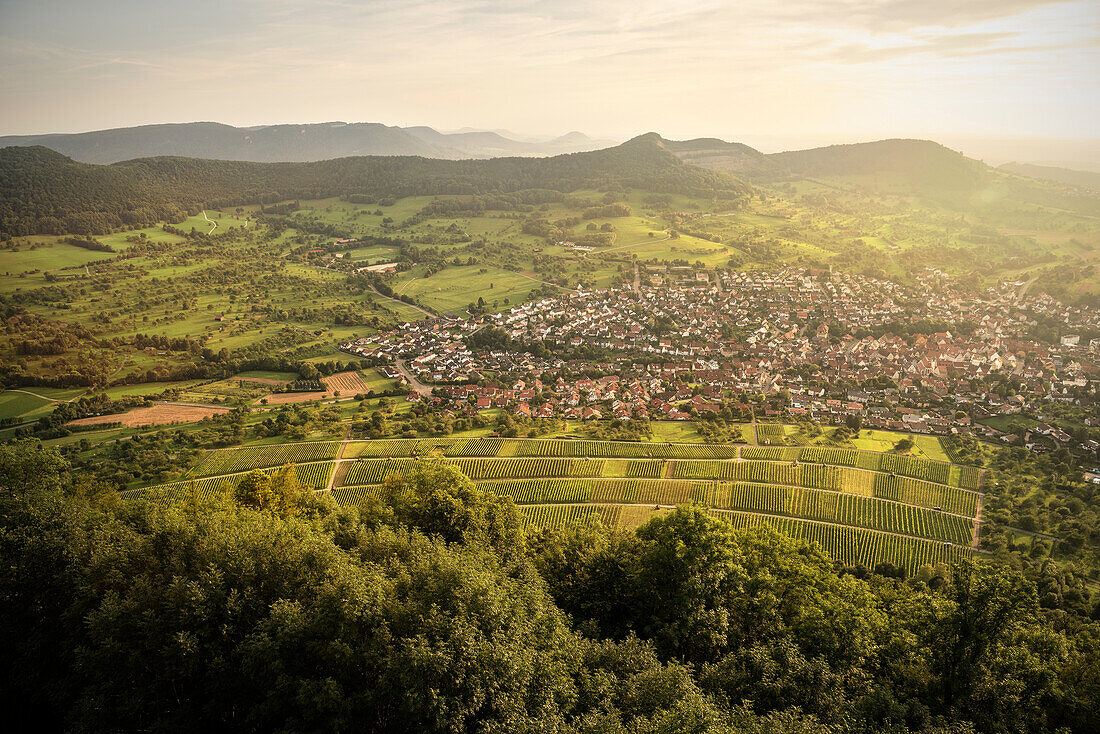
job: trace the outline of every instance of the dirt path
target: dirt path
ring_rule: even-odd
[[[85,393],[66,400],[60,400],[51,398],[28,390],[16,388],[11,388],[4,391],[5,392],[13,392],[27,394],[53,403],[72,402],[83,396]]]
[[[343,456],[346,448],[350,440],[350,426],[345,429],[344,435],[339,447],[332,472],[330,473],[329,480],[325,489],[331,492],[336,483],[338,473],[340,473],[340,479],[341,483],[348,470],[345,468],[341,474],[340,469],[347,465],[343,462]]]
[[[972,548],[977,550],[980,540],[980,531],[984,499],[984,495],[979,494],[977,498],[976,513],[974,518]]]
[[[210,219],[206,214],[205,210],[202,211],[203,217],[206,221],[212,224],[211,229],[207,233],[208,235],[213,233],[217,226],[216,221]]]
[[[521,272],[514,272],[514,274],[532,281],[542,284],[558,288],[564,291],[569,292],[573,290],[572,288],[561,286],[557,284],[541,280],[525,274]]]
[[[664,241],[671,239],[671,235],[666,235],[666,237],[659,239],[655,238],[640,242],[624,245],[614,247],[596,251],[592,253],[585,253],[588,254],[600,254],[634,247],[638,247],[649,244]]]
[[[1038,276],[1034,276],[1029,280],[1021,286],[1020,290],[1016,293],[1016,301],[1018,302],[1023,301],[1027,293],[1031,286],[1038,278]]]

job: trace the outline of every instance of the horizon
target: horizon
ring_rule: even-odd
[[[479,128],[468,126],[453,128],[428,124],[393,124],[377,121],[320,120],[311,122],[277,122],[229,126],[241,129],[287,126],[380,124],[394,128],[429,127],[443,134],[490,132],[518,141],[548,141],[578,132],[595,141],[617,145],[639,136],[654,132],[669,140],[715,138],[728,142],[745,144],[765,154],[811,149],[840,145],[852,145],[895,139],[906,139],[931,141],[992,166],[1014,163],[1020,163],[1100,172],[1100,137],[1066,138],[1020,137],[1000,135],[956,135],[952,134],[920,136],[889,135],[878,138],[856,135],[828,136],[824,135],[732,134],[703,134],[674,138],[655,130],[645,130],[623,137],[574,129],[557,133],[512,130],[492,127]],[[143,123],[136,125],[97,129],[30,133],[3,133],[0,137],[20,137],[77,135],[142,127],[202,124],[230,125],[220,120],[192,120]]]
[[[583,132],[593,138],[623,140],[653,129],[669,139],[712,137],[742,142],[758,138],[850,142],[896,138],[931,139],[962,137],[1088,141],[1097,137],[1100,6],[1088,0],[911,4],[881,1],[848,8],[817,0],[783,4],[756,2],[735,8],[726,2],[628,4],[608,1],[590,9],[570,0],[526,4],[508,10],[488,2],[354,3],[289,0],[268,6],[245,0],[219,4],[112,3],[108,13],[95,4],[56,0],[28,7],[0,4],[2,26],[0,135],[26,135],[132,127],[201,117],[240,127],[349,120],[452,129]],[[161,43],[183,29],[186,43]],[[165,33],[137,33],[146,28],[168,29]]]

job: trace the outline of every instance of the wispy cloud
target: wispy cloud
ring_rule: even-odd
[[[627,134],[652,128],[691,134],[729,134],[741,130],[872,128],[887,134],[913,134],[915,126],[976,132],[1012,121],[1025,133],[1086,131],[1096,120],[1100,10],[1095,0],[433,0],[198,0],[194,2],[53,0],[40,3],[0,3],[0,128],[10,132],[204,118],[246,123],[335,119],[561,130],[583,127],[596,132]],[[1059,115],[1044,120],[1035,111],[1036,98],[1059,105]],[[56,122],[61,99],[66,102],[66,124]]]

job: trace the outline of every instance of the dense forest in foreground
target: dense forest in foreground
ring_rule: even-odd
[[[991,564],[930,568],[903,582],[888,573],[839,572],[822,552],[769,530],[738,531],[695,508],[684,507],[628,533],[593,526],[524,536],[512,502],[480,490],[454,468],[424,462],[360,507],[339,508],[326,496],[301,491],[290,467],[272,477],[250,474],[232,493],[209,500],[127,500],[75,474],[54,451],[11,444],[0,449],[0,603],[5,660],[2,689],[8,714],[44,730],[249,731],[646,732],[985,732],[1096,731],[1100,724],[1100,623],[1073,610],[1040,608],[1034,583],[1017,571]]]

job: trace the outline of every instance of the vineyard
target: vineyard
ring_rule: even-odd
[[[544,479],[484,482],[481,487],[511,498],[518,504],[636,504],[672,506],[695,502],[714,508],[810,519],[968,545],[972,538],[971,518],[885,500],[813,489],[740,483],[717,483],[682,481],[635,481],[627,479]]]
[[[788,518],[767,517],[726,510],[715,510],[711,513],[730,522],[735,528],[744,529],[766,524],[791,537],[817,543],[834,559],[853,566],[858,564],[870,568],[881,562],[889,562],[912,573],[923,564],[951,563],[971,556],[969,547],[938,541],[894,535],[869,529],[837,526],[811,521]],[[542,528],[560,527],[569,524],[595,521],[612,527],[633,528],[669,510],[644,506],[587,504],[583,505],[533,505],[519,508],[527,527]]]
[[[955,559],[970,553],[982,476],[979,468],[909,456],[852,449],[777,444],[793,442],[785,426],[758,424],[758,434],[773,445],[749,446],[540,439],[467,438],[361,440],[342,444],[336,441],[246,447],[211,451],[192,472],[195,478],[144,490],[170,497],[186,492],[206,495],[231,489],[245,472],[257,468],[270,472],[287,463],[296,463],[301,483],[324,489],[340,456],[333,497],[342,504],[356,504],[375,493],[389,475],[408,473],[420,458],[433,457],[462,471],[482,488],[513,499],[529,526],[553,526],[592,519],[612,526],[633,527],[674,506],[695,502],[742,528],[767,523],[795,537],[819,543],[835,558],[849,564],[888,561],[911,570],[923,563]]]
[[[732,459],[738,457],[738,446],[695,444],[668,444],[554,439],[528,440],[489,438],[469,439],[385,439],[373,441],[356,441],[349,443],[344,456],[349,457],[380,458],[406,458],[414,456],[425,456],[436,451],[449,458],[497,458],[501,457],[572,458]]]
[[[249,470],[232,474],[187,480],[135,490],[130,492],[162,497],[166,500],[172,497],[188,496],[193,492],[196,497],[205,498],[220,493],[232,491]],[[332,460],[295,465],[294,469],[300,485],[316,490],[326,488],[335,464]],[[282,468],[281,465],[263,470],[265,474],[270,475]]]
[[[216,450],[211,452],[193,471],[193,476],[200,477],[227,474],[261,468],[280,466],[289,463],[303,463],[335,458],[339,447],[338,442],[310,442],[304,443],[258,446]]]

